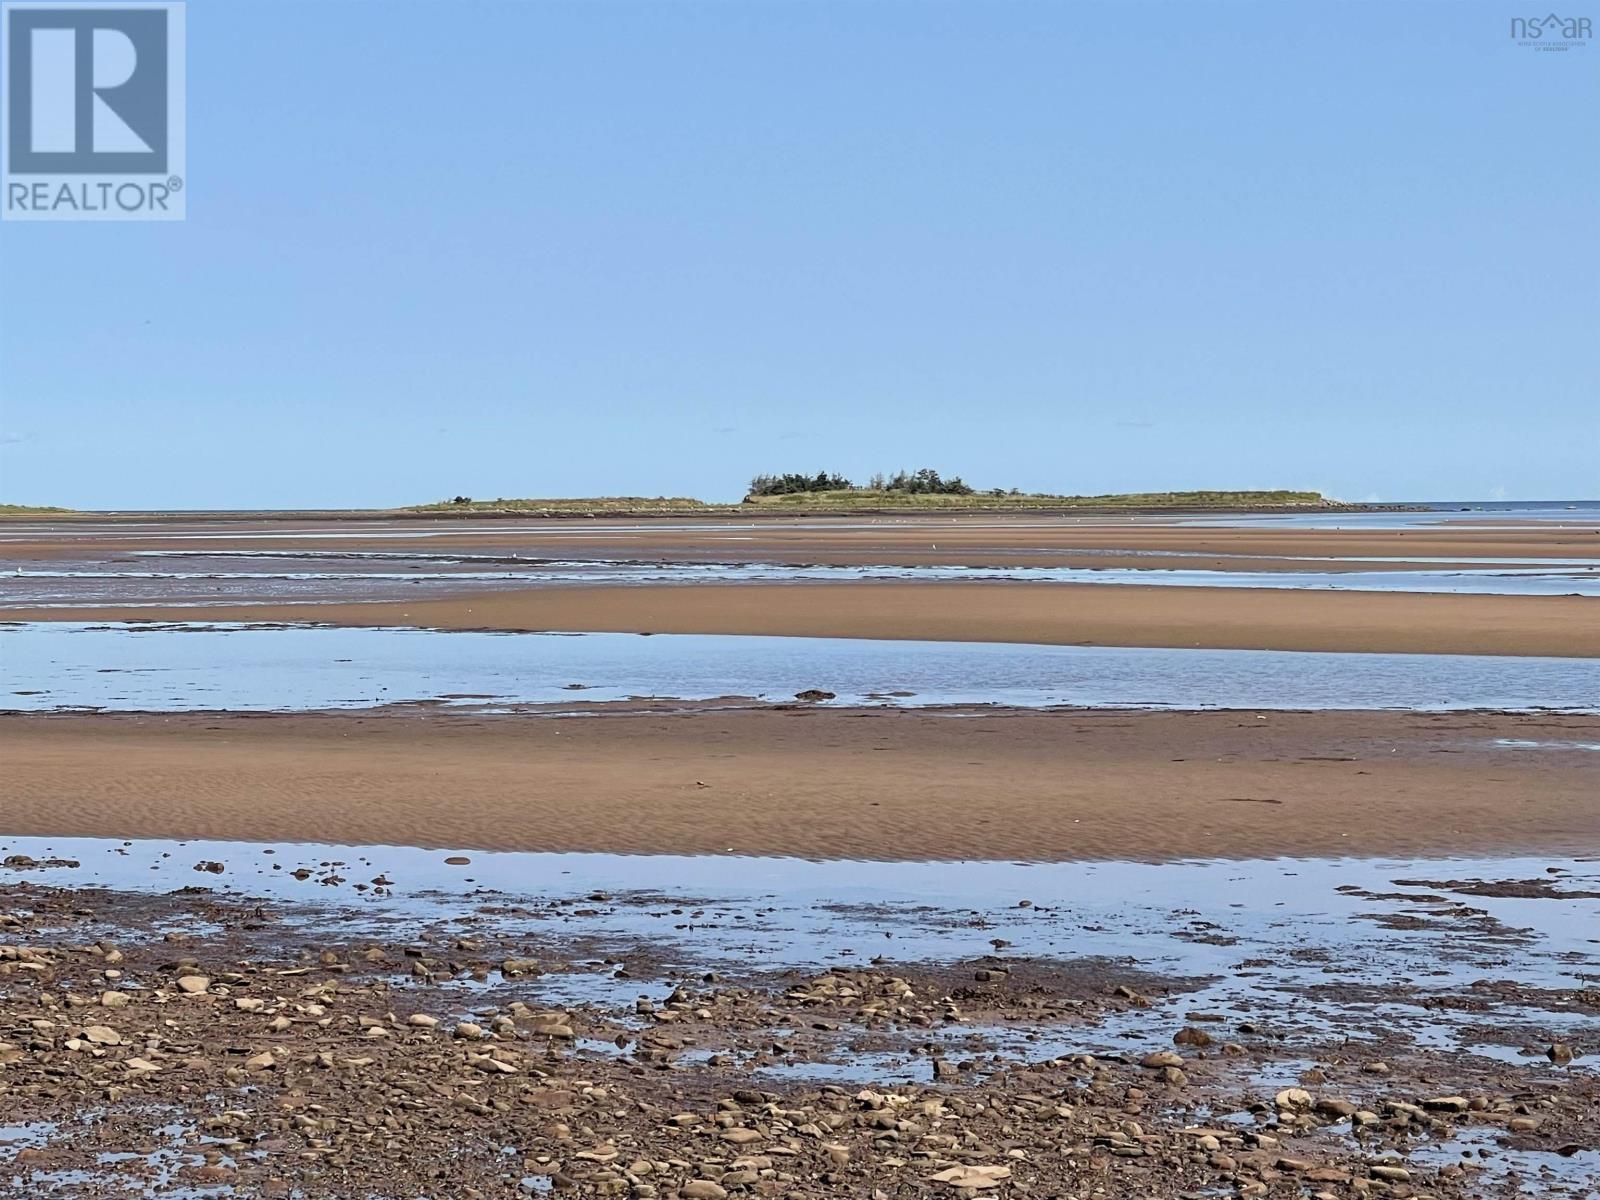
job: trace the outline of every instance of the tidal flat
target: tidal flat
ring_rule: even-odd
[[[110,1197],[504,1197],[552,1192],[668,1199],[740,1196],[1361,1197],[1592,1197],[1600,1185],[1600,685],[1593,585],[1600,533],[1586,515],[1440,513],[584,520],[181,518],[10,521],[0,533],[0,685],[0,1195]]]

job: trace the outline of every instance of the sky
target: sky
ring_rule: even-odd
[[[180,223],[0,223],[0,500],[98,509],[386,506],[454,496],[686,495],[733,500],[756,471],[936,468],[977,484],[1076,494],[1198,488],[1307,487],[1349,500],[1600,497],[1600,205],[1600,39],[1562,54],[1519,47],[1507,31],[1533,0],[1038,0],[570,0],[192,0],[188,7],[188,219]],[[1600,26],[1600,0],[1562,1]]]

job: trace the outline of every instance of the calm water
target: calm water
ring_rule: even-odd
[[[64,885],[165,892],[184,885],[303,903],[309,938],[318,919],[336,920],[342,936],[494,926],[538,944],[570,942],[624,961],[646,944],[664,972],[815,970],[884,956],[892,962],[958,962],[994,953],[994,938],[1006,942],[1005,956],[1065,960],[1102,959],[1196,981],[1196,988],[1097,1028],[1062,1030],[1064,1050],[1032,1042],[1031,1057],[1106,1047],[1123,1034],[1148,1042],[1148,1031],[1192,1009],[1230,1011],[1304,1034],[1364,1037],[1402,1030],[1431,1045],[1482,1041],[1483,1007],[1423,1004],[1419,996],[1472,988],[1482,978],[1504,978],[1509,957],[1523,985],[1570,991],[1600,973],[1600,863],[1556,857],[1416,861],[1385,859],[1240,860],[1165,863],[865,862],[765,858],[557,854],[392,847],[0,837],[0,854],[75,860],[74,868],[0,870],[0,877]],[[659,986],[648,978],[614,979],[607,973],[548,975],[518,985],[541,1002],[620,1004]],[[1595,1023],[1554,997],[1551,1009],[1500,1010],[1493,1020],[1507,1041],[1482,1050],[1510,1058],[1523,1034],[1520,1021],[1585,1042]],[[1477,880],[1543,880],[1551,894],[1538,898],[1484,896],[1451,889]],[[1339,986],[1399,988],[1387,998],[1358,1001],[1363,1018],[1353,1022]],[[358,893],[353,885],[382,877],[389,886]],[[195,872],[201,860],[224,864],[221,875]]]
[[[1184,523],[1234,527],[1253,526],[1372,529],[1433,527],[1443,522],[1470,524],[1477,527],[1520,526],[1533,521],[1542,524],[1600,525],[1600,500],[1550,501],[1394,501],[1421,510],[1404,512],[1254,513],[1223,516],[1197,515],[1183,518]]]
[[[1277,559],[1281,570],[1168,569],[1159,564],[1177,554],[1145,551],[1133,556],[1150,559],[1150,567],[1088,567],[911,565],[839,566],[746,563],[517,560],[507,555],[352,552],[140,552],[148,567],[26,567],[0,577],[0,609],[37,607],[219,605],[273,602],[310,603],[356,599],[403,599],[514,587],[707,583],[897,581],[978,581],[1518,595],[1600,595],[1600,561],[1559,559],[1444,566],[1429,569],[1299,570],[1303,560]]]
[[[1098,647],[709,635],[473,633],[406,629],[178,624],[147,627],[74,623],[14,623],[0,628],[0,683],[7,707],[31,711],[82,707],[115,710],[307,710],[366,707],[418,701],[470,707],[563,706],[644,699],[786,701],[805,688],[834,692],[836,704],[1073,706],[1203,709],[1475,709],[1600,711],[1600,660],[1511,657]]]

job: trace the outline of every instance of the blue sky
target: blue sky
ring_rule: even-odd
[[[755,470],[939,467],[979,484],[1079,492],[1299,485],[1354,499],[1600,496],[1600,163],[1591,132],[1600,103],[1600,42],[1558,55],[1512,45],[1507,26],[1532,0],[1355,2],[919,0],[440,2],[193,0],[188,9],[188,221],[182,224],[0,223],[0,499],[95,508],[394,504],[438,498],[633,493],[735,498]]]

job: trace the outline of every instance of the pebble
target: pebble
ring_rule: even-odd
[[[720,1200],[727,1195],[727,1191],[719,1184],[713,1181],[705,1179],[696,1179],[690,1181],[679,1188],[679,1195],[687,1200]]]
[[[1175,1068],[1184,1066],[1184,1058],[1171,1051],[1163,1050],[1146,1054],[1140,1061],[1141,1066],[1148,1069],[1161,1069],[1171,1067]]]

